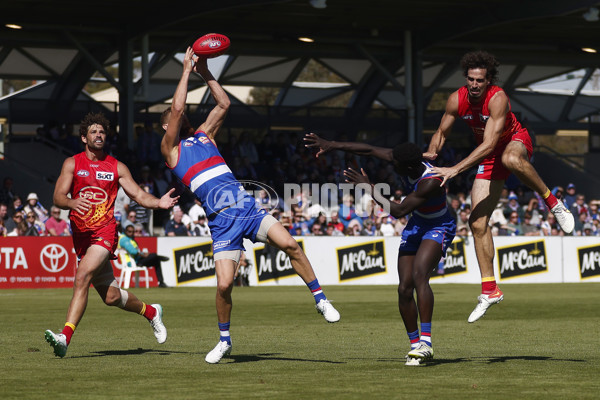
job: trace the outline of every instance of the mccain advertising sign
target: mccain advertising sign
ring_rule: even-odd
[[[215,263],[213,257],[212,242],[210,241],[202,244],[173,249],[176,274],[177,284],[187,283],[198,280],[215,277]]]
[[[259,284],[269,281],[277,280],[293,276],[297,276],[292,266],[288,256],[283,251],[268,245],[254,248],[254,253],[256,264],[257,281]],[[304,246],[302,241],[297,241],[300,247],[304,252]]]
[[[432,277],[438,277],[454,275],[461,273],[467,272],[467,267],[465,251],[465,242],[463,239],[453,240],[453,243],[448,247],[443,265],[443,275],[440,270],[436,268],[432,273]]]
[[[579,270],[581,279],[596,277],[600,276],[600,246],[596,245],[596,246],[583,247],[577,249],[579,265]]]
[[[497,257],[499,265],[501,279],[506,279],[528,275],[536,273],[548,272],[548,266],[544,240],[538,241],[503,247],[497,249]]]
[[[384,239],[360,244],[342,247],[337,249],[337,253],[339,273],[339,278],[340,282],[367,277],[387,272],[385,261],[385,252]]]

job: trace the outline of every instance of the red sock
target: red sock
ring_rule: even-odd
[[[143,302],[143,307],[140,313],[142,315],[150,321],[154,318],[157,312],[157,310],[151,305],[147,305]]]
[[[555,206],[558,204],[558,199],[551,193],[549,189],[548,189],[546,193],[542,196],[546,205],[550,210]]]
[[[75,325],[72,324],[67,322],[64,327],[61,333],[65,335],[67,344],[68,346],[70,342],[75,329]]]
[[[488,277],[486,278],[482,278],[482,294],[484,294],[488,295],[494,293],[497,287],[497,285],[494,277]]]

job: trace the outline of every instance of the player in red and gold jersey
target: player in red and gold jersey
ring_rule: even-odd
[[[54,204],[60,208],[70,210],[70,218],[74,245],[79,261],[74,283],[73,294],[68,311],[65,325],[61,333],[56,334],[49,330],[45,330],[45,338],[53,347],[55,355],[63,358],[75,329],[83,316],[87,303],[90,284],[92,284],[104,302],[110,306],[117,306],[127,311],[139,313],[149,320],[158,343],[165,343],[168,334],[162,322],[162,307],[158,304],[147,305],[132,294],[119,288],[109,261],[114,255],[118,240],[117,226],[114,216],[114,204],[118,189],[121,185],[129,197],[144,207],[168,209],[175,205],[179,197],[171,198],[174,188],[159,199],[143,190],[134,180],[127,166],[103,152],[109,124],[103,114],[87,114],[80,126],[80,135],[85,148],[84,152],[66,159],[55,187]]]
[[[499,200],[506,179],[512,172],[521,181],[541,196],[565,232],[570,233],[574,227],[574,220],[572,215],[565,207],[550,191],[529,161],[533,151],[531,139],[527,130],[521,126],[512,112],[507,95],[502,89],[494,84],[498,74],[497,68],[499,64],[491,54],[481,51],[464,54],[461,64],[467,84],[450,95],[439,127],[432,138],[428,150],[423,157],[434,160],[442,148],[456,119],[460,118],[470,126],[474,133],[478,146],[465,158],[457,164],[448,168],[437,167],[432,170],[443,179],[442,185],[448,180],[478,164],[479,166],[471,192],[472,204],[472,211],[469,222],[474,238],[475,249],[482,278],[482,293],[478,299],[478,305],[468,318],[468,322],[474,322],[483,316],[490,306],[503,300],[503,294],[496,284],[493,267],[494,247],[489,220]]]

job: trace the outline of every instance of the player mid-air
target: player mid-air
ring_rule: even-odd
[[[230,319],[232,308],[232,292],[235,272],[244,248],[242,243],[244,238],[267,243],[280,249],[288,255],[294,270],[304,281],[314,296],[317,310],[330,323],[339,321],[340,315],[327,299],[304,252],[282,224],[264,210],[257,207],[255,199],[247,193],[231,172],[217,148],[215,137],[223,124],[230,105],[228,96],[209,71],[206,56],[198,57],[192,48],[187,48],[183,62],[183,72],[173,98],[172,106],[162,114],[161,123],[165,130],[161,150],[168,166],[173,172],[195,195],[205,209],[212,239],[217,281],[216,303],[220,340],[213,350],[206,355],[205,362],[218,363],[223,357],[231,352]],[[205,81],[216,104],[205,120],[191,136],[187,130],[181,131],[181,126],[186,118],[184,114],[189,76],[194,71],[199,73]]]

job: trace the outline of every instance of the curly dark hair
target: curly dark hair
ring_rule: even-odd
[[[81,122],[79,130],[80,136],[86,136],[88,131],[89,127],[95,124],[102,126],[104,129],[105,133],[108,133],[109,128],[110,124],[107,118],[103,114],[99,112],[100,113],[88,113]]]
[[[491,84],[495,84],[497,80],[499,72],[498,69],[499,63],[493,55],[484,51],[473,51],[475,52],[470,52],[464,55],[461,60],[461,66],[464,76],[467,78],[468,70],[478,68],[487,70],[486,76]]]
[[[393,152],[393,157],[396,162],[402,166],[409,167],[414,167],[420,164],[422,160],[422,152],[419,146],[415,144],[410,142],[406,142],[398,145],[394,147]]]

